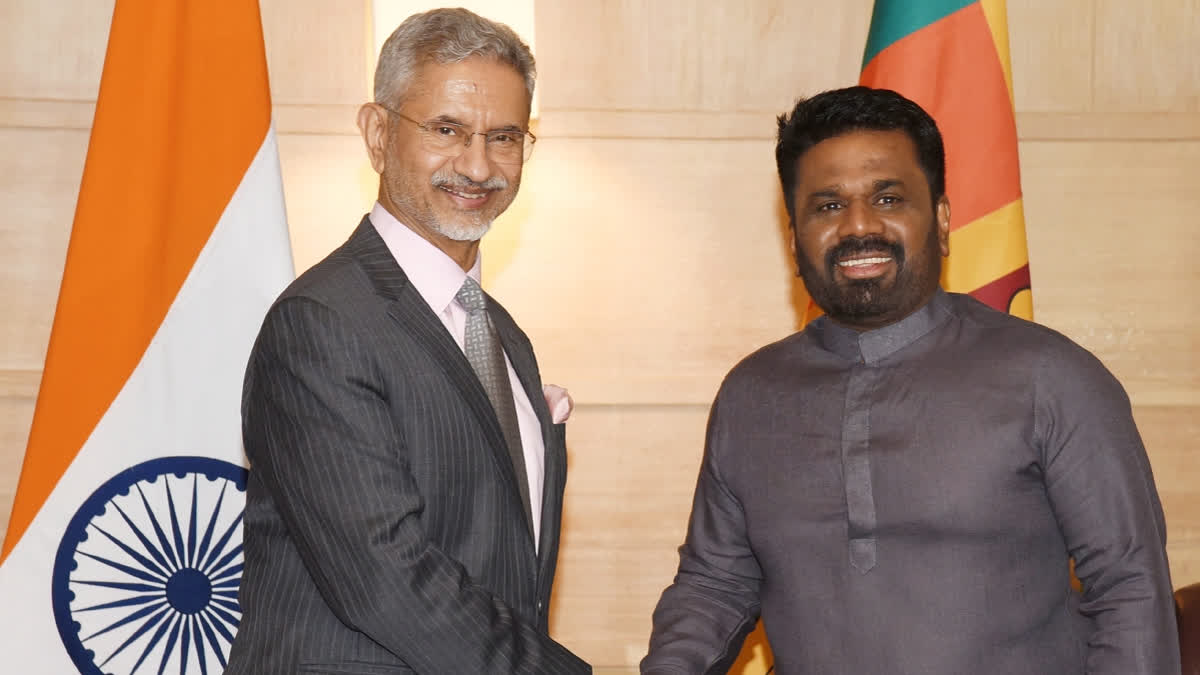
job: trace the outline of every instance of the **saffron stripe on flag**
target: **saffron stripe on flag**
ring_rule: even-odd
[[[70,672],[212,672],[224,663],[241,615],[228,590],[238,585],[242,560],[241,533],[246,473],[240,430],[240,393],[245,363],[267,307],[293,276],[257,0],[118,0],[47,361],[0,571],[1,652],[9,671],[30,675],[59,675]],[[190,641],[178,633],[181,625],[192,626]]]
[[[136,366],[267,133],[271,110],[257,2],[187,2],[156,0],[120,0],[116,3],[90,143],[36,411],[0,561],[7,556]]]

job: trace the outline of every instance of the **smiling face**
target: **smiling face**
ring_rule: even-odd
[[[933,204],[927,179],[918,162],[914,143],[903,131],[855,130],[817,143],[798,158],[794,192],[794,241],[799,271],[813,300],[832,320],[858,330],[870,330],[896,322],[923,306],[937,289],[941,268],[941,257],[948,255],[949,204],[945,196]]]
[[[493,220],[511,204],[519,188],[522,164],[497,164],[486,154],[484,137],[472,135],[470,145],[454,158],[428,150],[422,140],[422,131],[416,124],[371,102],[359,111],[359,123],[373,166],[380,175],[379,203],[397,219],[433,243],[466,268],[473,263],[479,240],[488,230]],[[504,129],[523,131],[528,128],[530,100],[524,79],[513,67],[490,58],[475,56],[454,64],[426,64],[418,70],[402,101],[387,104],[413,120],[425,124],[431,121],[455,123],[476,133]]]

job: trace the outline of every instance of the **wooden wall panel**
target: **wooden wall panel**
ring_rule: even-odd
[[[5,533],[31,423],[38,383],[46,352],[87,141],[87,133],[75,130],[0,128],[0,146],[7,150],[0,157],[0,204],[4,204],[6,217],[0,221],[0,250],[4,252],[0,269],[0,308],[6,319],[0,323],[0,533]]]
[[[273,100],[276,105],[302,105],[331,106],[339,104],[356,105],[366,100],[368,90],[368,58],[375,50],[368,42],[367,0],[260,0],[260,5]]]
[[[672,581],[678,561],[677,548],[682,543],[701,457],[708,406],[580,406],[576,410],[568,426],[569,472],[562,541],[552,611],[552,635],[593,664],[615,666],[636,663],[645,654],[650,631],[650,615],[663,589]]]
[[[358,136],[341,135],[283,134],[279,137],[280,157],[288,219],[296,271],[301,272],[314,264],[347,239],[363,215],[371,209],[377,189],[377,177],[367,161],[362,141]]]
[[[1036,319],[1070,336],[1099,355],[1125,385],[1136,404],[1200,404],[1200,351],[1196,349],[1199,326],[1200,271],[1192,263],[1200,254],[1200,239],[1188,214],[1200,212],[1200,196],[1194,186],[1200,167],[1200,142],[1126,143],[1096,141],[1088,143],[1041,142],[1021,144]]]
[[[538,2],[536,6],[543,110],[773,111],[787,106],[799,95],[849,83],[857,78],[870,14],[870,0],[829,3],[801,3],[776,0],[742,3],[707,3],[694,0],[629,0],[607,3]]]
[[[41,369],[59,286],[87,142],[87,133],[74,130],[15,129],[0,128],[0,174],[0,203],[4,204],[4,217],[0,222],[0,246],[4,262],[0,267],[0,303],[6,318],[0,325],[0,369]]]
[[[1126,2],[1122,0],[1095,0],[1096,14],[1095,88],[1093,98],[1096,109],[1129,112],[1150,112],[1166,110],[1200,112],[1200,59],[1196,58],[1200,35],[1200,0],[1166,0],[1159,2]]]
[[[1007,0],[1010,23],[1010,55],[1013,77],[1014,99],[1018,110],[1046,112],[1084,112],[1092,110],[1091,102],[1094,22],[1094,0],[1059,0],[1055,2],[1040,0]]]
[[[76,0],[49,2],[38,2],[30,0],[9,0],[0,4],[0,98],[52,99],[73,101],[94,100],[98,87],[104,53],[115,0]]]
[[[540,103],[543,109],[563,108],[608,109],[681,109],[695,104],[700,79],[695,42],[697,19],[680,1],[629,0],[624,2],[597,3],[537,2],[535,19],[540,54],[554,54],[553,58],[539,58]]]
[[[348,2],[341,0],[260,0],[273,100],[278,104],[356,104],[362,101],[368,89],[368,54],[375,50],[367,44],[366,1]],[[114,0],[75,0],[68,2],[32,2],[23,0],[3,3],[0,14],[0,97],[73,101],[94,101],[97,93]]]
[[[1168,549],[1173,581],[1176,587],[1200,581],[1200,489],[1200,463],[1195,460],[1195,445],[1200,436],[1200,405],[1185,406],[1137,406],[1134,411],[1154,472],[1156,485],[1162,501],[1168,527]]]
[[[27,374],[9,373],[0,373],[0,380],[4,385],[0,392],[0,538],[7,529],[23,456],[22,450],[26,443],[34,408],[33,390],[36,390],[37,380]]]
[[[721,376],[750,349],[784,337],[798,326],[796,307],[807,301],[794,280],[787,252],[771,143],[761,142],[548,139],[538,145],[513,212],[485,241],[485,284],[505,302],[537,344],[543,371],[564,379],[581,402],[637,404],[659,402],[709,404]]]
[[[833,3],[802,3],[782,1],[751,3],[687,3],[701,18],[701,29],[694,36],[701,66],[701,79],[698,100],[698,109],[726,111],[774,111],[789,108],[796,97],[855,82],[860,69],[870,16],[870,3],[858,0]],[[834,32],[842,38],[836,43],[827,38]]]

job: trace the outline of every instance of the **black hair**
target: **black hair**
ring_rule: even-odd
[[[823,92],[797,102],[790,114],[779,115],[776,161],[789,220],[795,224],[794,190],[797,177],[797,160],[817,143],[854,131],[902,131],[914,142],[919,163],[928,182],[932,204],[936,205],[945,193],[945,153],[942,137],[933,118],[916,103],[891,90],[856,86]]]

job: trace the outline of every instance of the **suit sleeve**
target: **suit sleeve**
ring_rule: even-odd
[[[1172,590],[1165,547],[1167,530],[1148,459],[1133,419],[1129,401],[1122,387],[1094,357],[1077,349],[1048,359],[1036,370],[1035,433],[1043,449],[1047,491],[1083,588],[1080,610],[1088,619],[1087,672],[1093,675],[1178,675],[1180,667]]]
[[[373,362],[375,357],[338,312],[307,298],[291,298],[278,303],[268,315],[250,361],[243,404],[245,442],[252,466],[271,495],[306,566],[325,601],[342,622],[368,636],[421,673],[591,673],[587,665],[534,626],[518,619],[507,605],[471,580],[463,566],[433,545],[424,534],[421,515],[425,505],[406,464],[406,452]]]
[[[695,493],[686,539],[680,550],[680,564],[674,581],[664,592],[653,614],[653,626],[648,653],[641,663],[641,673],[648,675],[724,675],[736,658],[747,635],[753,627],[760,613],[759,595],[762,573],[749,543],[743,507],[722,477],[720,456],[727,453],[730,440],[726,437],[723,407],[719,396],[710,415],[705,451]]]

